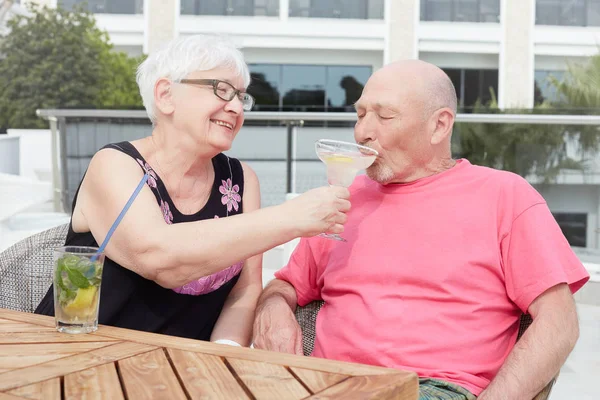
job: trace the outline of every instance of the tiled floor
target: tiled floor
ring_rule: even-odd
[[[584,304],[577,304],[580,321],[580,338],[575,348],[569,357],[562,369],[556,384],[552,391],[550,398],[553,400],[600,400],[600,306]]]

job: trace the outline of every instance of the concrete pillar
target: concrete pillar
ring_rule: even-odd
[[[500,108],[532,108],[534,104],[534,58],[533,37],[535,22],[535,0],[523,0],[519,1],[509,0],[501,0],[501,14],[502,36],[499,60],[499,90],[498,99]]]
[[[418,44],[417,31],[420,18],[420,0],[385,0],[385,7],[384,16],[387,30],[385,39],[384,60],[384,64],[403,59],[418,59]]]
[[[163,46],[163,45],[176,37],[178,33],[177,28],[177,22],[180,12],[180,0],[145,0],[144,3],[145,28],[144,33],[144,53],[149,54]]]
[[[280,6],[279,13],[279,17],[281,21],[288,21],[289,13],[289,0],[279,0],[280,2],[279,8]]]

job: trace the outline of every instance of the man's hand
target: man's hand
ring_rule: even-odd
[[[302,333],[299,325],[296,320],[295,316],[286,300],[280,296],[273,296],[265,300],[257,310],[253,330],[253,342],[255,348],[294,354],[303,355],[302,338]]]

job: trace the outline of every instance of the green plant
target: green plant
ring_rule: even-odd
[[[0,126],[12,128],[47,128],[47,123],[36,116],[35,111],[41,108],[55,108],[136,107],[142,104],[135,83],[135,68],[139,60],[130,58],[123,53],[115,53],[106,33],[98,28],[93,15],[81,8],[69,11],[33,5],[29,7],[30,15],[17,16],[8,21],[9,33],[0,39],[0,120]]]

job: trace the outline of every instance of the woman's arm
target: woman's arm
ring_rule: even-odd
[[[322,231],[342,232],[346,217],[345,213],[350,207],[348,200],[349,192],[343,188],[320,188],[281,205],[258,210],[226,218],[167,225],[150,189],[146,187],[141,191],[116,230],[106,249],[106,255],[121,265],[167,288],[178,287],[203,276],[209,275],[299,236],[312,236]],[[124,154],[109,148],[97,153],[91,161],[80,190],[76,209],[73,217],[74,229],[78,232],[90,231],[98,243],[102,242],[111,226],[144,174],[136,161]]]
[[[262,254],[258,254],[246,260],[238,281],[230,293],[225,303],[211,336],[211,341],[224,340],[231,340],[243,346],[248,346],[251,340],[252,328],[257,301],[262,291]],[[255,172],[248,166],[242,163],[244,174],[243,212],[251,212],[260,208],[260,186]]]

